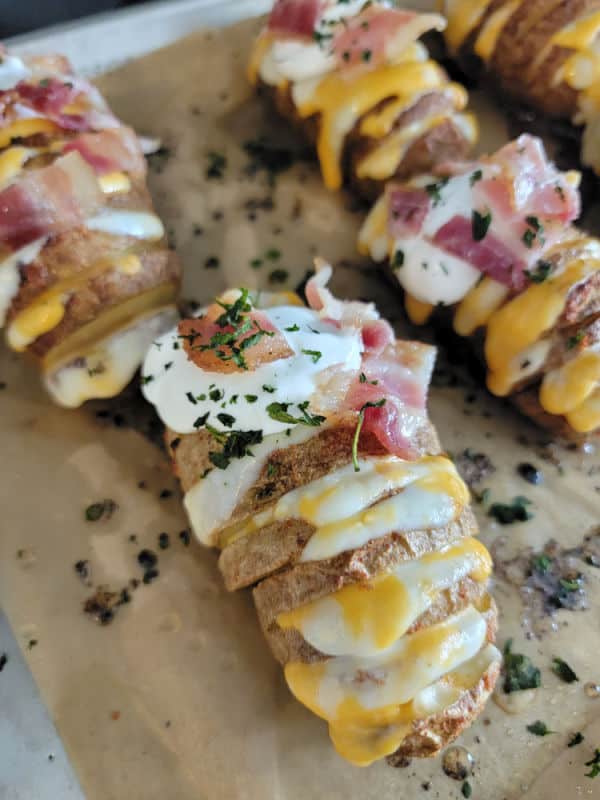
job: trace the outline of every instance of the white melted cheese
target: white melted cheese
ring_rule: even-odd
[[[329,719],[335,719],[339,707],[350,697],[366,711],[407,703],[423,689],[477,655],[484,645],[486,638],[486,623],[484,617],[472,606],[434,626],[400,638],[396,643],[383,654],[373,657],[340,656],[330,659],[323,665],[317,692],[316,703],[322,715]],[[293,672],[295,663],[286,666],[286,679]],[[309,698],[298,697],[303,702]]]
[[[213,547],[216,543],[216,534],[229,520],[235,508],[244,495],[257,481],[263,468],[274,451],[302,443],[318,433],[322,428],[299,425],[291,429],[289,436],[282,432],[265,437],[261,443],[251,447],[252,454],[240,459],[233,459],[225,471],[214,469],[198,482],[185,494],[184,503],[193,532],[202,543]]]
[[[96,344],[91,351],[82,354],[71,362],[49,372],[44,377],[45,387],[55,402],[63,407],[74,408],[93,398],[104,398],[116,396],[130,381],[141,364],[148,349],[155,338],[175,323],[179,315],[175,308],[167,308],[149,317],[142,318],[129,327]]]
[[[0,90],[5,91],[14,88],[20,81],[25,80],[31,76],[31,71],[23,61],[17,56],[5,54],[1,56],[0,65]]]
[[[126,235],[142,239],[155,240],[161,239],[164,235],[164,228],[162,222],[155,214],[148,212],[106,208],[96,215],[86,220],[86,225],[89,229],[117,235]]]
[[[355,473],[351,465],[289,493],[276,506],[264,513],[273,515],[274,519],[301,518],[314,525],[316,529],[303,550],[300,560],[306,562],[331,558],[342,552],[360,547],[371,540],[383,537],[390,533],[443,527],[456,518],[468,500],[468,493],[452,462],[443,457],[428,457],[412,462],[393,457],[373,460],[376,474],[369,473],[369,461],[359,462],[360,471]],[[392,490],[398,492],[370,506],[379,497]]]
[[[36,258],[46,242],[46,236],[34,241],[14,252],[0,262],[0,328],[4,325],[7,313],[14,298],[18,292],[20,284],[20,274],[19,267],[30,263]]]
[[[439,304],[450,305],[460,301],[480,279],[482,273],[463,259],[445,252],[433,244],[418,237],[395,241],[394,252],[402,251],[404,258],[402,266],[393,271],[401,286],[411,295],[422,302],[434,305]],[[393,254],[391,261],[395,263]]]
[[[293,627],[302,633],[303,638],[319,651],[332,655],[375,656],[391,647],[432,604],[440,592],[453,586],[473,572],[478,580],[486,580],[491,570],[491,560],[486,550],[477,540],[468,537],[456,545],[398,565],[390,572],[379,576],[366,587],[361,584],[353,584],[291,612],[279,615],[277,622],[282,628]]]
[[[359,329],[339,328],[319,318],[316,312],[303,307],[279,306],[263,312],[277,330],[281,331],[293,353],[290,357],[264,364],[253,370],[225,373],[202,370],[189,359],[176,329],[159,338],[146,357],[143,370],[145,382],[143,388],[144,396],[155,406],[162,421],[173,430],[183,434],[196,432],[195,420],[210,411],[208,423],[218,430],[261,430],[264,436],[284,431],[294,425],[273,419],[266,410],[271,403],[289,403],[288,413],[295,417],[301,416],[297,404],[314,399],[320,374],[333,367],[352,373],[358,370],[361,362],[362,344]],[[235,421],[232,427],[225,426],[216,416],[222,412],[233,416]],[[211,399],[210,393],[216,390],[223,394],[217,400]],[[256,402],[247,402],[245,395],[256,397]],[[302,350],[321,354],[318,358]],[[190,401],[188,394],[192,395],[196,402]],[[297,331],[285,330],[297,327]]]

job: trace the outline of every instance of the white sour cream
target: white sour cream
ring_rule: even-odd
[[[21,81],[30,77],[32,73],[25,63],[17,56],[3,54],[0,58],[0,90],[6,91],[13,88]]]
[[[208,412],[208,423],[218,430],[262,430],[264,436],[289,429],[293,424],[279,421],[270,416],[267,407],[273,403],[289,403],[288,413],[297,418],[302,414],[297,405],[311,400],[317,391],[317,379],[324,371],[334,367],[341,371],[356,372],[361,364],[362,343],[359,330],[354,328],[340,328],[320,319],[316,312],[302,307],[281,306],[262,311],[274,326],[281,331],[294,355],[262,365],[254,370],[233,372],[228,374],[203,370],[189,359],[176,329],[160,337],[150,349],[143,367],[144,384],[143,391],[147,400],[155,406],[162,421],[173,430],[183,434],[197,432],[194,422]],[[235,419],[229,426],[218,419],[218,414],[227,414]]]

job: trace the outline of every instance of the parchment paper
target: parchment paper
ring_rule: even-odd
[[[89,799],[94,800],[302,800],[309,798],[459,798],[461,785],[443,774],[439,758],[396,770],[383,763],[364,769],[348,766],[333,750],[324,724],[293,700],[261,636],[248,592],[228,595],[221,586],[215,555],[192,542],[187,548],[178,535],[186,525],[174,481],[159,448],[136,432],[118,424],[144,414],[134,405],[119,418],[102,403],[74,412],[54,408],[41,391],[34,370],[4,350],[0,358],[3,479],[1,483],[0,596]],[[244,68],[256,21],[219,32],[196,34],[101,79],[113,110],[142,132],[161,137],[171,154],[149,178],[158,210],[166,222],[185,267],[185,295],[202,302],[229,284],[269,285],[268,274],[275,268],[289,270],[289,287],[303,276],[316,251],[338,265],[334,286],[342,295],[374,298],[384,315],[399,321],[399,296],[389,284],[355,254],[355,235],[362,216],[351,197],[326,193],[313,163],[304,162],[281,174],[272,187],[264,171],[249,178],[244,143],[266,133],[271,141],[299,143],[246,86]],[[501,609],[500,643],[513,636],[515,650],[528,653],[542,670],[543,686],[524,713],[510,717],[493,702],[461,741],[476,757],[472,797],[499,800],[600,797],[600,779],[584,778],[584,764],[600,744],[600,701],[585,697],[583,683],[600,680],[600,571],[585,567],[592,604],[587,612],[558,614],[559,630],[541,640],[526,641],[519,623],[521,607],[517,591],[498,582],[494,592]],[[574,547],[600,519],[598,456],[552,447],[564,470],[539,458],[541,435],[506,405],[491,399],[474,382],[431,390],[431,414],[450,453],[469,448],[489,454],[498,471],[483,483],[498,502],[524,494],[532,500],[533,520],[501,528],[476,505],[485,544],[504,534],[513,553],[528,545],[540,548],[551,536]],[[75,561],[89,559],[93,582],[118,590],[143,574],[136,557],[143,546],[158,552],[160,576],[150,585],[140,584],[109,626],[100,627],[81,611],[90,591],[75,574]],[[85,521],[85,507],[106,497],[119,504],[110,520]],[[501,117],[485,112],[484,147],[494,146],[506,135]],[[565,658],[581,678],[576,684],[561,683],[550,671],[552,656]],[[531,487],[518,476],[515,466],[529,460],[544,471],[544,485]],[[223,180],[205,178],[211,149],[227,157]],[[253,270],[249,263],[275,247],[282,257]],[[540,739],[525,730],[538,718],[555,733]],[[586,738],[580,746],[567,750],[568,735],[580,729]],[[162,552],[156,544],[159,532],[168,532],[171,546]],[[205,269],[206,260],[216,258],[221,266]]]

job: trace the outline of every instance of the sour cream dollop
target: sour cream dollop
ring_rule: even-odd
[[[283,335],[294,355],[264,364],[253,370],[224,373],[201,369],[189,359],[177,328],[158,338],[149,349],[142,372],[143,393],[148,401],[154,405],[163,423],[176,432],[183,434],[195,433],[199,428],[198,420],[208,413],[207,423],[219,431],[238,430],[261,430],[264,436],[294,427],[293,423],[277,419],[273,411],[274,404],[285,404],[289,415],[295,418],[302,417],[301,404],[310,403],[305,409],[308,414],[315,414],[312,405],[318,394],[318,379],[327,370],[354,373],[359,370],[363,348],[360,329],[351,327],[339,327],[323,319],[312,309],[293,306],[277,306],[261,311]]]

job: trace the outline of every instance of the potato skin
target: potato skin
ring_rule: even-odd
[[[498,10],[508,4],[511,0],[493,0],[482,18],[460,47],[458,57],[466,71],[477,78],[479,71],[485,72],[501,91],[551,117],[571,120],[577,111],[578,93],[563,82],[554,85],[552,78],[571,53],[567,48],[553,46],[533,70],[534,61],[553,35],[577,18],[600,9],[600,0],[526,0],[512,14],[499,36],[489,62],[486,66],[475,55],[473,49],[478,35],[491,16]]]
[[[448,118],[438,126],[415,139],[406,152],[395,173],[384,180],[363,179],[358,177],[356,168],[359,160],[384,140],[374,140],[359,133],[361,119],[346,138],[342,160],[346,181],[355,191],[368,200],[374,200],[383,190],[388,180],[404,179],[423,172],[431,172],[436,165],[451,157],[461,159],[467,155],[471,148],[471,143],[460,128],[452,119]],[[319,114],[306,119],[300,118],[295,108],[289,87],[277,88],[260,81],[259,91],[276,109],[280,115],[299,128],[311,145],[315,144],[318,132]],[[394,123],[393,130],[421,119],[435,108],[440,114],[445,113],[449,115],[455,110],[450,100],[442,92],[432,92],[420,98],[411,108],[401,114]]]

